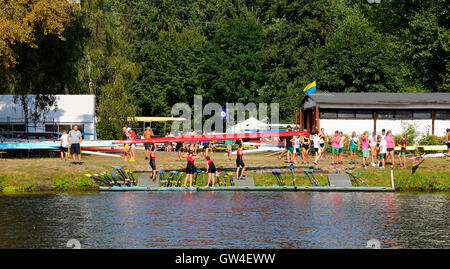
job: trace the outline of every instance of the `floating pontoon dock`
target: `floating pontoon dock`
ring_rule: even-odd
[[[396,190],[391,187],[345,187],[315,186],[300,186],[296,187],[292,186],[242,186],[212,187],[147,187],[131,186],[133,187],[125,186],[114,186],[110,187],[100,187],[100,191],[192,191],[190,192],[199,191],[313,191],[336,192],[340,191],[343,192],[393,192]]]

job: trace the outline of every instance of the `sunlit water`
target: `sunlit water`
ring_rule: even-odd
[[[118,193],[103,192],[99,193],[31,195],[0,195],[0,248],[66,248],[67,240],[78,239],[82,248],[365,248],[368,240],[373,238],[379,240],[382,248],[450,248],[449,209],[450,194],[349,193],[301,192],[122,192]]]

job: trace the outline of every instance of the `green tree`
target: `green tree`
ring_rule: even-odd
[[[110,0],[89,0],[82,3],[83,12],[82,16],[83,24],[89,32],[89,37],[85,40],[84,57],[79,60],[78,67],[78,79],[82,88],[88,93],[97,95],[96,106],[96,113],[98,121],[97,129],[101,139],[115,139],[122,138],[120,129],[128,123],[128,117],[135,117],[137,109],[134,105],[134,100],[128,89],[139,73],[139,65],[129,59],[130,44],[126,42],[126,31],[123,27],[122,17],[117,15],[112,11],[117,10],[116,1]]]
[[[401,91],[403,90],[399,77],[398,65],[395,62],[395,56],[389,43],[381,33],[377,33],[364,16],[355,9],[354,13],[348,16],[340,22],[333,34],[324,46],[318,50],[317,65],[315,71],[320,88],[325,89],[331,92],[378,92]]]

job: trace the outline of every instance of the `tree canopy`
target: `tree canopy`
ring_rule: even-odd
[[[202,94],[204,103],[215,102],[224,105],[228,102],[280,103],[280,120],[292,121],[304,95],[302,90],[309,83],[316,79],[318,91],[343,92],[450,92],[449,9],[445,0],[412,1],[385,0],[378,2],[362,0],[217,0],[82,0],[80,5],[64,0],[0,0],[0,94],[96,94],[99,132],[103,138],[115,138],[118,134],[117,129],[126,122],[128,115],[168,116],[173,105],[179,102],[193,103],[193,95]]]

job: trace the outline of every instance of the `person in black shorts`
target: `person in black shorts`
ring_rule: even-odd
[[[156,167],[156,163],[155,159],[156,159],[155,153],[157,149],[157,144],[153,144],[153,148],[152,148],[150,153],[149,154],[150,159],[149,164],[152,169],[152,174],[151,178],[154,182],[156,179],[156,171],[157,173]]]
[[[237,180],[238,178],[239,180],[244,173],[245,169],[245,164],[243,160],[243,150],[244,144],[243,146],[243,142],[240,138],[240,140],[238,140],[238,146],[236,164],[237,168],[236,173]],[[242,170],[241,175],[239,172],[242,167]]]
[[[206,156],[205,158],[206,160],[207,170],[208,178],[208,182],[206,186],[210,186],[209,185],[212,179],[212,187],[214,187],[215,179],[216,168],[214,163],[210,158],[210,156]]]
[[[197,159],[201,157],[196,155],[195,155],[193,150],[189,150],[188,153],[189,154],[184,154],[183,157],[187,159],[186,174],[185,180],[184,183],[184,187],[186,187],[187,180],[189,179],[190,185],[191,188],[192,186],[192,177],[196,170],[194,163],[195,159]]]
[[[176,150],[179,160],[181,160],[181,153],[183,150],[183,143],[181,142],[177,142],[176,145]]]

